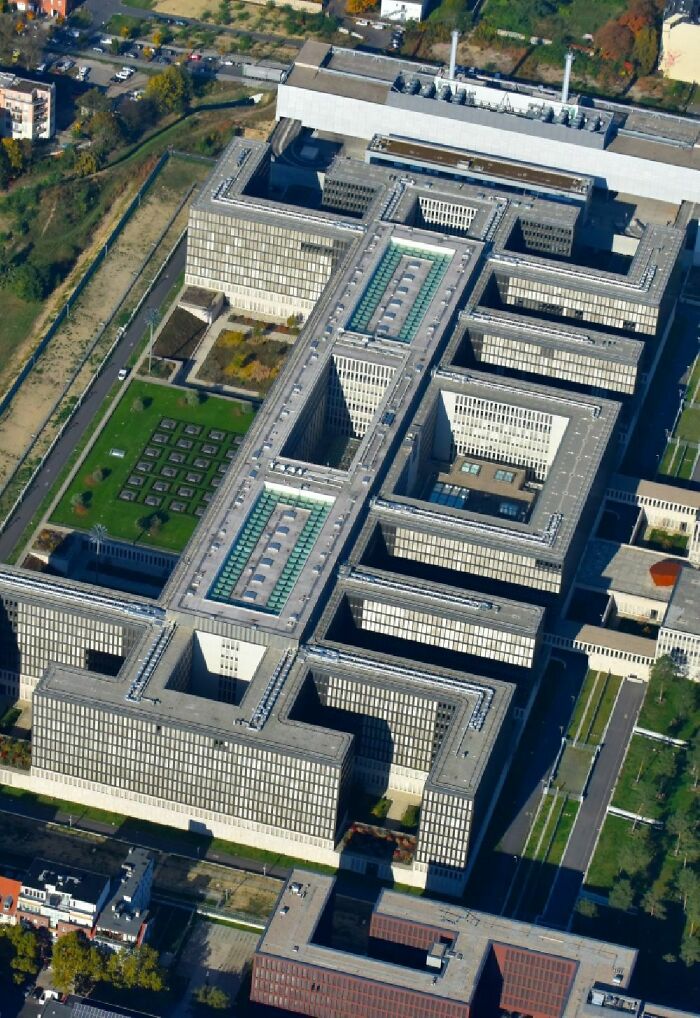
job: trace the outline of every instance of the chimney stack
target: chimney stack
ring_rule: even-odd
[[[448,76],[450,80],[454,80],[455,76],[456,61],[457,55],[457,48],[459,37],[459,33],[457,30],[453,30],[451,34],[451,45],[449,67],[449,72]]]
[[[566,54],[565,63],[564,76],[561,95],[561,102],[566,103],[569,98],[569,90],[570,86],[571,70],[574,58],[574,53],[569,49]]]

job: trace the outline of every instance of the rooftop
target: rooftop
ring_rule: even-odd
[[[616,592],[628,594],[656,601],[667,602],[671,599],[672,587],[656,585],[650,572],[651,567],[670,558],[658,552],[600,539],[592,539],[587,545],[576,580],[578,586],[609,592]]]
[[[334,882],[333,878],[294,870],[257,949],[257,954],[267,954],[303,964],[329,968],[358,977],[443,999],[471,1003],[484,970],[485,959],[493,947],[501,945],[524,952],[534,960],[543,956],[572,962],[570,988],[562,997],[560,1015],[564,1018],[578,1018],[594,983],[617,984],[622,989],[627,986],[636,958],[636,952],[628,948],[469,910],[455,905],[445,905],[429,899],[383,890],[375,906],[372,922],[386,916],[415,927],[434,928],[436,941],[441,935],[449,941],[441,970],[414,968],[326,947],[313,942],[317,927],[330,898]]]
[[[663,628],[700,637],[700,570],[684,568],[681,573],[671,594],[669,605],[664,621]]]
[[[72,899],[77,900],[96,906],[99,902],[109,882],[109,878],[105,875],[92,872],[37,857],[30,865],[22,880],[22,891],[27,888],[45,892],[50,887]]]

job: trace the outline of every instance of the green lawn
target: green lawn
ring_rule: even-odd
[[[697,726],[697,722],[692,711],[689,711],[683,699],[686,694],[684,687],[687,680],[682,679],[675,683],[667,684],[662,690],[652,676],[647,688],[638,723],[640,728],[685,740],[691,737]],[[661,693],[661,701],[658,700]]]
[[[567,738],[574,739],[578,731],[582,721],[584,713],[588,708],[588,701],[596,682],[600,683],[599,676],[600,672],[589,670],[586,675],[581,691],[576,701],[573,713],[567,734]]]
[[[697,455],[697,451],[694,447],[688,446],[685,451],[677,475],[682,479],[687,480],[691,479]]]
[[[688,442],[700,443],[700,409],[688,407],[682,413],[679,419],[675,434],[681,439]]]
[[[593,755],[593,750],[579,746],[567,745],[564,751],[556,773],[555,785],[564,791],[574,795],[582,794],[591,766]]]
[[[587,740],[590,744],[597,745],[601,743],[606,728],[615,703],[618,692],[623,680],[620,676],[608,675],[594,714],[591,720],[591,726],[588,732]]]
[[[666,795],[671,789],[674,779],[659,776],[656,771],[656,757],[661,751],[676,752],[676,766],[680,762],[678,758],[680,753],[640,735],[633,735],[618,781],[612,803],[616,807],[644,815],[653,819],[660,819],[666,807]]]
[[[198,405],[190,406],[185,402],[183,390],[134,379],[126,388],[123,396],[87,458],[54,511],[52,523],[85,530],[98,523],[104,525],[112,538],[142,543],[174,551],[182,551],[198,521],[196,510],[205,508],[207,493],[212,495],[222,466],[235,454],[236,437],[245,434],[254,418],[250,404],[208,395]],[[209,442],[206,437],[211,429],[224,433],[225,439]],[[189,425],[200,426],[200,436],[188,437],[184,429]],[[159,426],[164,419],[176,422],[173,431],[167,433]],[[76,494],[84,498],[84,507],[77,509],[70,502]],[[166,434],[166,445],[157,445],[152,440],[155,434]],[[151,506],[144,502],[145,497],[160,498],[160,504]],[[119,495],[130,490],[135,501],[126,501]],[[155,483],[170,485],[167,491],[159,492]],[[123,459],[110,454],[114,449],[125,452]],[[141,487],[132,487],[135,476],[142,479]],[[154,515],[160,516],[160,525],[151,526]],[[102,470],[104,479],[95,481],[95,472]],[[192,496],[180,496],[180,489],[191,491]],[[173,510],[174,505],[187,507],[182,511]],[[180,456],[181,462],[172,461],[172,455]],[[164,470],[174,472],[173,476],[163,475]],[[179,447],[189,441],[191,448]],[[138,399],[143,409],[136,409]]]
[[[518,918],[536,918],[544,909],[559,865],[562,859],[570,833],[578,812],[579,805],[576,800],[563,797],[555,798],[547,797],[529,839],[523,859],[523,871],[521,879],[521,886],[525,886],[525,892],[520,900],[518,908]],[[538,844],[543,828],[544,835],[538,849]]]

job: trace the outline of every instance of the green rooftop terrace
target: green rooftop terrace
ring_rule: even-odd
[[[332,505],[331,501],[300,495],[295,492],[268,488],[258,497],[212,585],[208,597],[214,601],[239,604],[274,614],[280,614],[314,546]]]
[[[349,330],[361,333],[370,331],[405,344],[412,341],[436,293],[452,257],[451,251],[444,253],[424,247],[417,247],[392,239],[383,254],[348,323]],[[378,314],[381,305],[386,305],[382,314]]]

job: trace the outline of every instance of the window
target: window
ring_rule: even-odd
[[[499,469],[494,473],[495,480],[500,481],[506,483],[512,483],[515,478],[515,472],[509,470]]]
[[[481,466],[479,464],[467,462],[464,462],[461,467],[461,472],[474,476],[478,476],[481,470]]]

